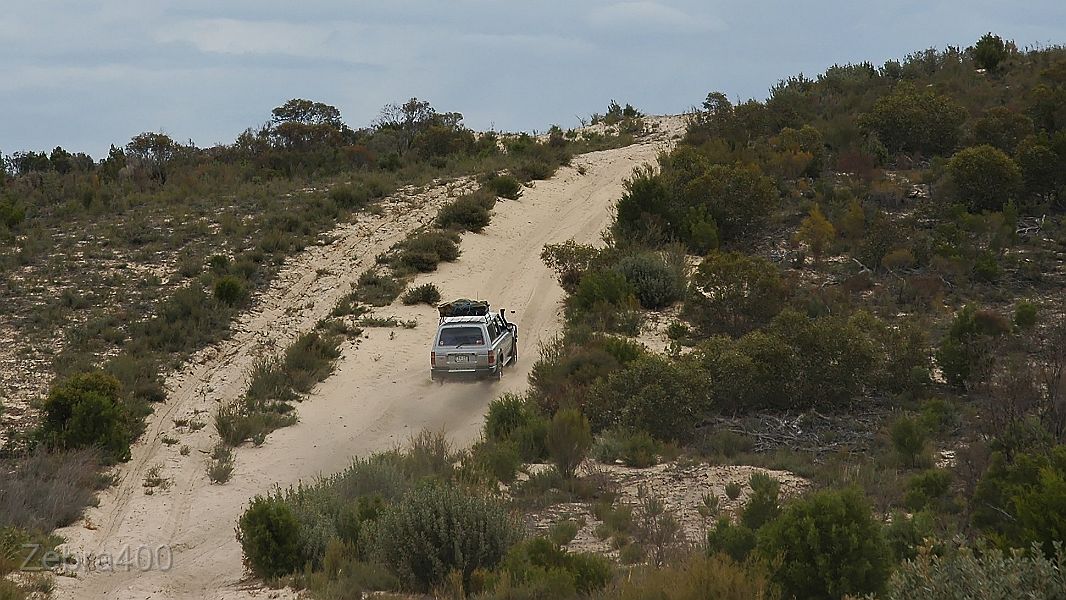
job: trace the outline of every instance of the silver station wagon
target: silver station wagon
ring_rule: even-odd
[[[459,300],[440,305],[440,320],[431,352],[431,379],[436,380],[465,377],[472,378],[501,378],[504,366],[517,363],[518,326],[507,320],[503,308],[497,313],[492,313],[487,302]]]

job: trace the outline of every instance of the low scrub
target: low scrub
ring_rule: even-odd
[[[881,598],[888,600],[947,600],[959,598],[974,600],[997,600],[1007,598],[1027,598],[1035,600],[1049,600],[1066,597],[1066,555],[1060,550],[1052,557],[1046,557],[1036,548],[1028,553],[1017,550],[1008,553],[984,548],[978,553],[964,547],[942,556],[929,552],[921,552],[916,559],[903,563],[895,572]]]
[[[658,454],[662,451],[662,446],[646,432],[638,430],[616,428],[605,431],[598,437],[592,451],[593,456],[600,462],[609,464],[619,462],[628,467],[643,468],[655,465],[658,460]]]
[[[493,568],[500,562],[511,545],[519,539],[521,529],[498,501],[468,493],[453,485],[430,481],[422,484],[387,509],[376,521],[370,534],[372,554],[403,580],[415,589],[426,591],[442,582],[455,571],[467,587],[475,570]]]
[[[43,405],[44,419],[37,434],[42,441],[55,448],[63,450],[86,448],[98,449],[101,457],[107,462],[127,461],[134,427],[134,413],[123,399],[119,382],[111,375],[98,371],[76,374],[54,385]]]
[[[400,244],[392,260],[393,267],[401,272],[431,272],[436,270],[439,263],[455,261],[459,256],[459,237],[457,233],[449,231],[429,230],[409,238]]]
[[[95,493],[107,485],[108,479],[97,472],[100,462],[97,451],[89,449],[62,451],[50,451],[40,448],[22,457],[0,461],[0,516],[0,529],[9,527],[30,531],[48,531],[71,524],[79,518],[86,507],[95,504]]]
[[[433,306],[440,302],[442,296],[437,286],[431,283],[425,283],[409,290],[402,296],[401,300],[404,305],[408,305],[427,304]]]
[[[761,556],[776,565],[773,578],[787,596],[799,599],[836,598],[882,592],[890,571],[890,552],[882,533],[880,523],[874,519],[869,506],[857,490],[819,492],[791,503],[781,515],[760,531],[758,550]]]
[[[478,191],[463,197],[441,207],[436,220],[437,227],[458,231],[480,232],[491,222],[491,212],[497,199],[493,195],[483,191]]]
[[[490,176],[485,182],[484,187],[496,196],[512,200],[516,200],[520,197],[522,189],[521,183],[514,177],[509,175],[497,175]]]
[[[621,579],[600,596],[604,600],[700,600],[711,598],[718,600],[770,600],[777,597],[768,576],[755,565],[735,562],[727,557],[716,556],[708,557],[696,555],[676,564],[657,569],[649,567],[639,568],[630,576]]]
[[[352,295],[353,300],[374,306],[381,307],[390,305],[403,291],[403,284],[394,277],[379,272],[372,268],[360,275]]]

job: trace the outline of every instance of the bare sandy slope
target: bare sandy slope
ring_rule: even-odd
[[[313,248],[295,259],[258,308],[244,317],[231,341],[204,353],[172,378],[170,399],[156,410],[144,440],[134,450],[133,460],[119,469],[119,483],[103,495],[100,507],[90,511],[85,520],[61,532],[71,553],[120,556],[125,548],[168,546],[174,551],[170,570],[127,568],[60,578],[56,597],[77,599],[172,598],[235,598],[268,594],[243,584],[244,572],[233,526],[249,498],[278,484],[285,486],[344,469],[353,456],[393,447],[424,427],[444,430],[458,445],[474,441],[489,401],[503,391],[522,389],[539,344],[559,332],[562,291],[539,258],[543,245],[573,239],[594,243],[610,220],[610,206],[622,193],[622,183],[639,164],[653,161],[679,123],[675,118],[654,139],[629,147],[580,156],[549,181],[539,182],[516,201],[500,202],[491,226],[480,234],[463,236],[461,259],[413,283],[437,283],[445,297],[480,297],[514,310],[521,329],[519,364],[499,382],[434,384],[428,378],[428,348],[436,322],[434,308],[395,306],[378,310],[379,315],[418,320],[416,329],[371,329],[362,340],[346,345],[336,372],[299,406],[299,424],[273,433],[262,447],[240,448],[233,480],[222,486],[210,484],[205,475],[205,454],[215,441],[209,418],[219,402],[237,398],[243,390],[250,365],[263,346],[283,345],[324,316],[362,270],[406,231],[430,219],[448,194],[447,189],[414,199],[411,207],[395,200],[384,214],[338,228],[334,244]],[[146,495],[142,486],[147,470],[159,464],[171,487]],[[209,423],[198,432],[175,428],[173,419],[189,417]],[[160,441],[165,433],[180,439],[170,447]],[[193,451],[182,457],[178,449],[188,443]]]

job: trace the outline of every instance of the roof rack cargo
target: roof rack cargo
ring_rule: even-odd
[[[454,301],[445,303],[438,306],[438,309],[441,319],[452,317],[482,317],[489,314],[490,307],[488,302],[465,299],[459,299]]]

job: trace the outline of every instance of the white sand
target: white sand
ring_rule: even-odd
[[[211,485],[205,474],[206,455],[216,439],[210,419],[218,404],[241,396],[253,358],[270,346],[282,347],[327,314],[361,272],[383,251],[413,228],[431,220],[448,195],[447,190],[392,200],[384,216],[366,216],[333,232],[334,244],[311,248],[290,261],[279,279],[240,322],[230,340],[199,355],[168,380],[172,391],[166,404],[158,407],[131,461],[118,469],[119,483],[102,494],[100,507],[90,510],[83,521],[61,531],[70,552],[119,555],[125,548],[168,546],[173,550],[173,567],[168,571],[134,569],[58,578],[56,598],[96,599],[284,597],[289,592],[265,591],[248,582],[233,528],[249,498],[278,484],[285,486],[342,470],[354,456],[391,448],[423,428],[443,429],[456,444],[467,444],[476,439],[488,402],[503,391],[523,389],[539,344],[560,331],[562,291],[539,257],[543,245],[572,239],[595,243],[610,220],[610,207],[621,195],[623,182],[641,163],[652,162],[681,126],[680,118],[664,119],[658,134],[634,146],[579,156],[551,180],[538,182],[517,201],[500,201],[491,224],[483,233],[464,235],[460,260],[412,283],[434,282],[446,297],[479,297],[517,312],[512,316],[521,326],[519,365],[507,370],[501,382],[435,384],[429,380],[428,349],[437,319],[434,308],[393,306],[375,311],[379,315],[418,320],[416,329],[370,329],[363,340],[346,344],[336,372],[298,406],[299,424],[272,433],[263,446],[238,448],[234,476],[226,485]],[[157,464],[171,487],[146,495],[142,486],[147,470]],[[209,424],[198,433],[175,429],[172,419],[192,416]],[[170,447],[160,442],[165,433],[181,440]],[[182,457],[178,449],[187,443],[193,451]],[[469,187],[469,182],[459,182],[453,194]]]

